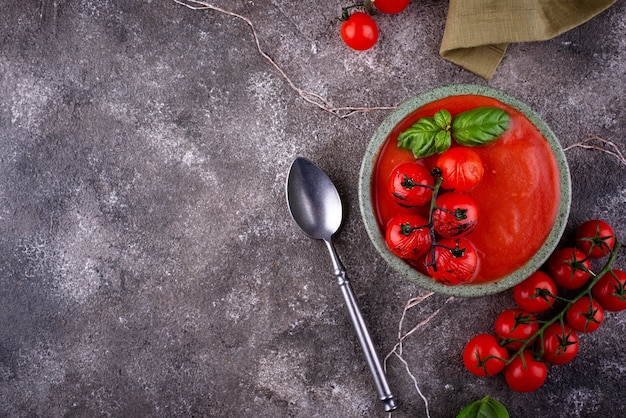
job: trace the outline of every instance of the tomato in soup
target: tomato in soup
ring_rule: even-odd
[[[415,161],[412,151],[398,148],[397,136],[422,117],[432,116],[441,109],[446,109],[454,116],[464,111],[479,107],[488,106],[504,109],[510,116],[509,128],[493,143],[472,148],[481,158],[484,168],[483,178],[477,186],[467,192],[477,203],[479,218],[475,229],[467,238],[475,247],[479,256],[479,269],[469,283],[479,284],[496,281],[523,266],[537,252],[549,235],[556,219],[560,200],[559,168],[546,137],[521,112],[493,98],[475,95],[462,95],[440,99],[425,105],[409,115],[394,128],[381,148],[373,171],[372,196],[374,209],[378,224],[383,235],[388,220],[399,213],[415,211],[428,218],[428,205],[418,209],[405,208],[393,201],[386,189],[389,176],[395,167],[406,162]],[[418,161],[430,170],[434,167],[438,154]],[[423,262],[409,262],[413,267],[425,274],[426,269]]]

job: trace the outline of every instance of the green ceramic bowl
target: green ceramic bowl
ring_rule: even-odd
[[[361,166],[359,190],[359,200],[362,217],[369,236],[378,252],[397,272],[417,285],[437,293],[465,297],[474,297],[497,293],[510,288],[522,281],[542,266],[556,247],[564,231],[568,218],[571,200],[571,181],[568,165],[563,150],[551,129],[524,103],[498,90],[478,85],[453,85],[435,89],[408,100],[383,121],[368,145]],[[417,109],[433,101],[448,97],[467,94],[491,97],[504,103],[523,113],[540,131],[547,140],[554,155],[558,166],[560,178],[560,201],[555,222],[547,239],[536,253],[522,266],[515,271],[493,282],[482,284],[471,284],[451,286],[444,285],[421,273],[393,254],[387,247],[384,236],[377,223],[373,208],[371,186],[373,173],[380,149],[394,127]]]

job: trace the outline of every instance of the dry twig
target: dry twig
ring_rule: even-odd
[[[228,10],[218,7],[202,0],[173,0],[177,3],[193,10],[213,10],[239,19],[243,21],[250,27],[256,46],[258,53],[269,62],[294,91],[304,100],[332,114],[341,118],[345,118],[356,113],[362,113],[375,110],[392,110],[397,108],[397,106],[364,107],[346,106],[339,107],[333,106],[327,99],[316,93],[297,87],[285,72],[260,46],[260,41],[253,23],[246,17]]]
[[[626,166],[626,158],[623,152],[619,148],[616,144],[597,135],[594,135],[579,142],[564,148],[564,152],[570,150],[574,148],[579,148],[597,150],[606,153],[615,157],[622,163]]]
[[[430,297],[434,295],[433,291],[425,294],[408,300],[405,305],[398,327],[398,340],[393,348],[384,359],[384,368],[386,373],[387,367],[387,363],[390,357],[394,355],[403,363],[408,374],[412,380],[418,394],[422,399],[425,405],[426,412],[426,416],[430,418],[428,403],[427,399],[420,390],[417,380],[410,370],[408,363],[402,356],[403,350],[403,343],[405,339],[426,325],[435,317],[439,314],[442,308],[437,309],[425,319],[420,322],[404,334],[403,329],[404,320],[408,311],[412,308],[418,305]],[[449,297],[444,303],[444,304],[454,299],[453,297]]]

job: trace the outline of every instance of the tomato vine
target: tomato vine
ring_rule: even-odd
[[[548,263],[565,263],[572,271],[568,273],[572,276],[582,272],[587,278],[585,282],[575,287],[552,287],[550,277],[539,277],[548,275],[540,271],[516,286],[513,291],[517,304],[537,308],[537,314],[526,312],[522,309],[513,309],[508,311],[522,312],[515,320],[513,328],[527,326],[530,322],[537,328],[524,339],[511,339],[500,335],[496,323],[496,333],[499,337],[499,346],[508,348],[507,355],[497,359],[504,366],[506,381],[512,389],[523,392],[537,390],[547,378],[547,365],[562,365],[572,360],[578,352],[579,333],[593,332],[601,325],[605,310],[626,310],[626,291],[624,287],[626,280],[626,273],[614,269],[614,265],[620,252],[624,250],[624,244],[618,240],[612,228],[601,220],[591,220],[580,226],[577,232],[577,244],[579,248],[567,247],[552,254]],[[591,260],[604,257],[609,256],[600,270],[596,274],[591,267]],[[474,368],[484,370],[484,364],[491,356],[465,366],[469,371],[476,374]],[[576,251],[583,251],[583,258],[568,256]],[[464,351],[475,350],[474,344],[467,343]],[[521,384],[522,378],[535,384],[530,386]],[[589,228],[589,223],[602,225],[602,231],[599,227]],[[534,292],[528,292],[529,283],[536,287]],[[531,369],[540,375],[530,377]],[[542,303],[536,304],[532,299],[542,299]],[[528,367],[527,362],[533,362],[533,367]],[[597,248],[601,248],[603,252],[593,251]],[[546,368],[537,364],[546,364]],[[512,367],[516,372],[509,372]],[[516,344],[511,346],[512,340]]]

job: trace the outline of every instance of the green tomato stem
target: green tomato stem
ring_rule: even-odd
[[[536,338],[540,338],[540,351],[536,354],[536,358],[539,359],[543,356],[543,334],[546,329],[558,320],[563,324],[563,319],[566,312],[574,303],[587,294],[591,294],[591,290],[604,274],[606,274],[611,270],[618,253],[622,247],[622,245],[617,239],[615,245],[606,263],[599,273],[595,274],[584,266],[583,269],[584,270],[591,275],[591,279],[586,286],[582,288],[580,292],[572,299],[558,298],[560,300],[568,302],[557,314],[550,319],[544,322],[542,321],[543,325],[532,335],[524,341],[520,348],[514,353],[510,357],[507,363],[508,364],[516,357],[522,353]]]
[[[431,239],[431,263],[427,263],[430,265],[436,270],[435,252],[438,245],[436,242],[436,238],[434,228],[434,212],[436,208],[436,199],[442,183],[443,179],[439,171],[434,170],[431,174],[435,177],[435,181],[431,198],[429,210],[428,224],[427,225],[429,228]]]

